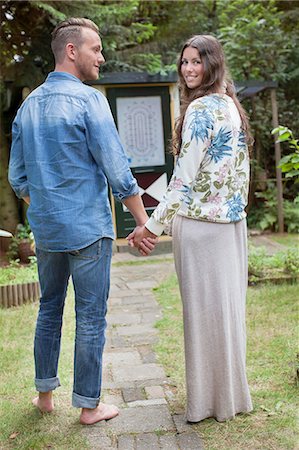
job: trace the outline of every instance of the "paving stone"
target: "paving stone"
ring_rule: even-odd
[[[121,336],[115,335],[111,338],[110,348],[120,348],[127,347],[128,345],[127,341]]]
[[[151,346],[147,345],[140,345],[137,347],[142,359],[143,363],[155,363],[157,358],[156,357],[155,353],[152,350]]]
[[[158,307],[148,303],[141,303],[137,305],[136,305],[134,309],[134,311],[140,313],[144,314],[147,313],[153,313],[155,310],[158,314],[160,311],[160,310]]]
[[[204,450],[203,444],[199,436],[199,435],[194,432],[190,432],[192,433],[186,433],[180,434],[177,436],[179,447],[183,450]]]
[[[136,436],[136,450],[160,450],[159,441],[158,442],[158,437],[156,434],[152,433],[146,433]]]
[[[107,427],[111,429],[112,432],[117,434],[130,433],[137,433],[156,432],[157,430],[166,431],[176,431],[168,408],[166,405],[160,405],[158,406],[153,406],[132,408],[122,409],[120,415],[107,423]]]
[[[137,350],[133,350],[127,351],[125,349],[122,351],[108,351],[104,353],[103,358],[103,366],[111,364],[113,366],[128,364],[132,365],[137,364],[141,364],[142,362],[140,355]]]
[[[124,290],[127,289],[126,283],[122,280],[120,280],[120,281],[116,283],[116,286],[120,289]]]
[[[135,438],[133,435],[125,434],[123,435],[118,436],[118,447],[116,447],[120,450],[134,450],[135,448],[134,441],[135,443]]]
[[[112,310],[110,309],[115,308],[118,306],[121,307],[122,303],[122,301],[121,297],[110,297],[108,301],[108,310]]]
[[[151,379],[141,380],[135,381],[135,385],[136,387],[140,387],[144,388],[148,386],[158,385],[162,385],[167,382],[164,377],[159,379]]]
[[[165,377],[164,369],[160,366],[156,364],[140,364],[142,365],[126,366],[112,367],[112,374],[114,382],[122,381],[123,383],[128,380],[132,380],[136,381],[140,380],[155,379]]]
[[[86,437],[91,449],[96,450],[108,450],[118,448],[114,444],[111,438],[105,434],[105,432],[103,428],[91,426],[88,426],[83,428],[82,434]]]
[[[126,339],[128,345],[133,346],[141,345],[146,344],[155,344],[158,340],[157,333],[155,334],[153,333],[149,335],[139,335],[127,336]]]
[[[177,429],[178,433],[190,432],[192,428],[192,426],[191,425],[187,423],[186,418],[184,414],[174,414],[173,417],[174,422]]]
[[[117,334],[121,336],[129,336],[142,335],[142,336],[150,334],[157,334],[158,330],[154,329],[151,325],[145,324],[141,325],[123,326],[118,327],[117,330]]]
[[[165,395],[168,400],[169,402],[170,400],[170,402],[175,400],[175,395],[172,390],[166,388],[164,391],[165,393]]]
[[[141,322],[141,314],[124,313],[122,312],[116,314],[112,312],[108,313],[107,318],[108,326],[117,325],[127,325],[136,324]]]
[[[118,275],[115,272],[113,275],[113,279],[111,283],[111,286],[113,286],[117,284],[122,281],[123,281],[121,274],[121,270]]]
[[[160,448],[163,450],[179,450],[179,449],[176,436],[174,435],[161,435],[159,439]],[[184,450],[188,450],[186,449],[181,449]]]
[[[130,289],[138,289],[142,290],[147,289],[151,289],[153,288],[157,285],[157,281],[152,279],[150,280],[143,279],[139,281],[131,281],[126,283],[127,287]]]
[[[173,263],[163,263],[163,258],[159,258],[159,262],[151,267],[150,272],[148,266],[141,266],[136,273],[136,268],[129,266],[112,267],[111,289],[110,294],[107,319],[108,323],[107,338],[104,355],[104,374],[103,393],[104,401],[121,406],[120,415],[109,421],[100,423],[87,428],[89,442],[92,450],[107,450],[111,449],[128,450],[154,450],[158,449],[181,450],[201,449],[200,439],[179,415],[173,420],[166,400],[163,386],[168,386],[169,382],[162,367],[156,363],[156,356],[151,346],[158,340],[157,331],[153,325],[161,316],[161,310],[151,290],[155,286],[161,282],[169,273],[174,272]],[[177,437],[177,429],[186,431]],[[123,409],[125,402],[128,407]]]
[[[122,304],[125,305],[134,305],[134,307],[135,307],[140,304],[144,305],[148,304],[152,304],[154,306],[158,305],[156,301],[154,300],[153,296],[140,295],[132,296],[131,295],[129,296],[122,297]]]
[[[113,381],[112,374],[110,366],[105,366],[107,367],[103,367],[102,378],[102,382],[105,383]]]
[[[128,305],[121,305],[111,308],[110,307],[109,313],[115,313],[122,314],[123,312],[136,313],[141,314],[148,313],[159,312],[159,308],[149,302],[142,302],[144,303],[140,303],[133,305],[134,304]]]
[[[150,386],[145,388],[145,392],[147,396],[148,399],[151,399],[164,398],[165,396],[163,388],[160,386]]]
[[[115,284],[111,284],[109,291],[109,298],[110,298],[116,295],[120,292],[121,292],[120,288]]]
[[[154,311],[156,312],[149,312],[143,313],[141,319],[141,323],[150,324],[155,324],[158,320],[162,318],[162,314],[158,311]]]
[[[133,402],[137,400],[143,400],[146,398],[144,389],[143,388],[135,387],[133,388],[126,388],[122,389],[122,394],[124,399],[126,403],[131,402]]]
[[[151,405],[160,405],[167,404],[166,400],[163,398],[157,398],[155,399],[139,400],[132,402],[128,403],[128,407],[137,407],[141,406],[145,407]]]
[[[111,300],[112,301],[113,301],[112,299],[126,296],[127,297],[128,295],[137,296],[142,296],[144,292],[144,290],[142,289],[138,290],[136,289],[132,289],[130,290],[126,288],[127,289],[123,289],[115,288],[112,293],[110,290],[109,299],[109,304]]]
[[[120,407],[124,405],[124,400],[120,389],[116,390],[108,390],[103,392],[104,402],[108,404],[113,404],[116,406]]]

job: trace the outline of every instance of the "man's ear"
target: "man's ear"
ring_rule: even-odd
[[[65,48],[66,48],[66,54],[70,60],[71,59],[73,62],[75,59],[76,53],[76,49],[74,45],[75,44],[69,43],[68,43]]]

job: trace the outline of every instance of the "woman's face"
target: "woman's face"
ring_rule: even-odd
[[[204,71],[203,65],[201,61],[201,58],[197,49],[192,47],[187,47],[184,51],[182,56],[181,67],[181,72],[186,84],[189,89],[194,89],[200,86],[202,82]]]

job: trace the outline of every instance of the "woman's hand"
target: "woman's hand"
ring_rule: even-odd
[[[127,236],[128,244],[132,247],[136,247],[142,256],[147,256],[154,250],[155,246],[158,242],[158,237],[152,233],[144,226],[138,226]]]

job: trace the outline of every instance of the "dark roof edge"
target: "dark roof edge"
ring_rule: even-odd
[[[100,75],[101,77],[100,79],[93,81],[88,81],[87,84],[92,85],[102,85],[125,84],[140,84],[163,83],[168,84],[177,82],[177,76],[176,72],[172,72],[166,75],[156,74],[152,75],[148,73],[144,72],[108,72]]]

